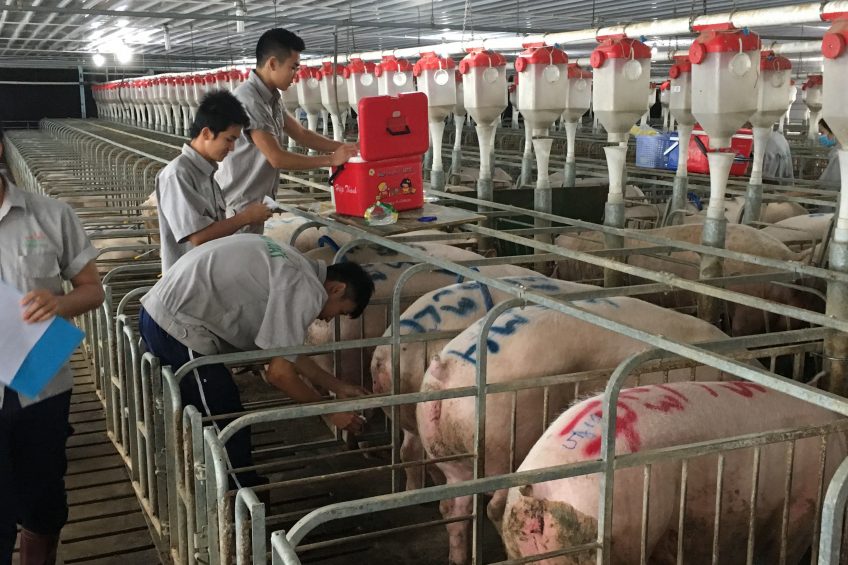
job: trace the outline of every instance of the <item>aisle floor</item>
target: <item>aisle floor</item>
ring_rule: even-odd
[[[71,403],[70,422],[76,432],[68,439],[67,450],[69,462],[66,484],[70,509],[68,523],[62,532],[60,555],[66,565],[155,565],[161,561],[152,541],[145,518],[138,503],[124,464],[107,435],[103,406],[95,391],[91,366],[83,351],[77,351],[70,362],[74,373],[74,388]],[[12,565],[18,565],[17,554]]]

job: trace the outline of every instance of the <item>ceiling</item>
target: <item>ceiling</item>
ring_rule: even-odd
[[[327,0],[296,0],[284,3],[274,0],[0,0],[0,66],[73,67],[80,65],[94,71],[93,55],[99,51],[105,55],[107,70],[114,75],[137,74],[149,70],[208,68],[228,64],[252,57],[256,39],[265,30],[276,25],[289,28],[303,37],[308,48],[304,56],[331,55],[336,47],[341,52],[411,47],[472,38],[573,30],[638,21],[797,4],[782,0],[694,1],[625,0]],[[757,29],[764,38],[780,40],[820,39],[826,24]],[[793,62],[800,73],[820,70],[820,58],[809,55]],[[593,45],[565,45],[570,57],[587,57]],[[129,63],[118,64],[115,53],[130,50],[132,54]],[[243,31],[235,19],[243,20]]]

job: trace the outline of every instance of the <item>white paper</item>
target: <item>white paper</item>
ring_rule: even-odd
[[[15,376],[32,348],[38,341],[51,323],[52,319],[35,323],[25,323],[22,318],[24,309],[20,304],[23,294],[15,288],[5,283],[0,280],[0,360],[0,384],[8,385]]]
[[[273,199],[266,195],[263,199],[263,204],[265,204],[270,210],[275,211],[282,211],[277,202]]]

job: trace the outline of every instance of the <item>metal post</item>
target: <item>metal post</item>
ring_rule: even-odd
[[[718,248],[724,248],[727,222],[725,217],[717,218],[709,217],[705,218],[702,234],[702,245]],[[715,298],[702,295],[697,295],[699,317],[711,323],[717,323],[720,318],[722,302]],[[721,258],[706,254],[701,257],[700,274],[700,280],[721,277],[723,273],[723,267]]]
[[[848,333],[842,332],[836,332],[824,340],[824,352],[828,377],[827,389],[832,392],[844,396],[848,395]],[[827,289],[826,315],[838,319],[848,319],[848,284],[836,281],[829,281]],[[829,264],[832,271],[848,272],[848,241],[837,241],[835,239],[830,242],[829,251]]]
[[[762,184],[748,184],[746,191],[746,200],[741,223],[747,225],[760,220],[763,188]]]
[[[84,78],[84,74],[82,65],[78,65],[78,76],[79,88],[80,102],[81,118],[86,120],[87,114],[85,93]]]

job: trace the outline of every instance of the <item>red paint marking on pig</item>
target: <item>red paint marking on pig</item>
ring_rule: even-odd
[[[616,438],[623,437],[627,441],[630,452],[637,452],[641,446],[641,438],[636,426],[638,418],[637,412],[624,402],[619,401],[617,404],[618,410],[616,421]],[[601,441],[601,437],[599,436],[590,440],[586,445],[582,453],[588,457],[596,457],[600,454]]]
[[[681,400],[688,402],[687,397],[678,391],[666,385],[661,384],[656,386],[667,393],[662,395],[658,403],[645,402],[643,404],[645,408],[666,413],[673,411],[682,411],[686,408]]]
[[[753,397],[755,391],[764,393],[768,390],[761,385],[749,382],[733,381],[734,382],[720,383],[718,385],[744,397]]]
[[[601,405],[601,400],[592,400],[569,421],[559,434],[560,436],[564,436],[572,431],[584,418]],[[598,411],[598,415],[602,412]]]
[[[718,393],[714,389],[707,385],[702,383],[695,383],[702,387],[704,389],[710,394],[714,397],[718,397]]]
[[[684,394],[677,390],[665,384],[658,384],[657,387],[665,391],[678,397],[684,401],[688,402],[687,398]]]

